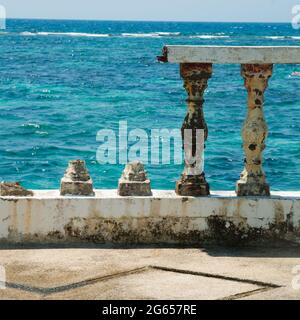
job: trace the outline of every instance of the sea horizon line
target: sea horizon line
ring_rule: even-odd
[[[80,21],[103,22],[138,22],[161,23],[213,23],[234,24],[232,23],[239,24],[290,24],[290,21],[282,22],[284,21],[206,21],[178,20],[153,20],[125,19],[87,19],[79,18],[81,19],[75,18],[44,18],[42,17],[38,18],[34,17],[34,18],[11,17],[7,17],[7,20],[32,20],[55,21]]]

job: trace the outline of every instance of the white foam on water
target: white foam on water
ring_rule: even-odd
[[[181,36],[181,32],[162,32],[140,33],[133,33],[111,34],[90,33],[70,32],[33,32],[26,31],[18,33],[19,35],[26,36],[58,36],[81,37],[91,37],[98,38],[115,37],[119,37],[146,38],[150,38],[171,37],[176,37]],[[198,35],[194,35],[188,36],[189,38],[208,39],[223,39],[230,38],[230,36],[223,33],[217,33],[219,34],[207,35],[209,34]],[[275,40],[287,40],[289,39],[300,40],[300,36],[263,36],[260,38]],[[0,32],[0,35],[11,34],[8,32]]]
[[[107,34],[101,34],[85,33],[67,32],[35,32],[37,33],[30,32],[24,31],[26,32],[21,32],[20,35],[25,36],[63,36],[82,37],[108,37],[111,35]]]
[[[122,37],[126,37],[143,38],[148,38],[148,37],[152,38],[156,38],[161,37],[158,33],[122,33],[121,35]]]
[[[61,36],[82,37],[100,37],[98,38],[107,37],[114,37],[112,36],[121,37],[119,36],[124,37],[145,38],[149,38],[168,37],[179,36],[181,32],[163,32],[141,33],[125,33],[112,35],[110,34],[100,34],[90,33],[68,32],[35,32],[37,33],[30,32],[24,31],[26,32],[21,32],[20,35],[27,36]]]
[[[182,34],[179,32],[157,32],[155,33],[161,36],[179,36]]]
[[[45,36],[52,35],[66,36],[79,37],[108,37],[111,35],[107,34],[102,34],[86,33],[68,32],[37,32],[37,35]]]
[[[25,36],[35,36],[38,34],[34,33],[25,31],[26,32],[21,32],[20,35]]]
[[[190,36],[190,38],[208,39],[216,39],[221,38],[219,39],[226,38],[230,38],[230,36],[222,35],[196,35],[194,36]]]
[[[287,40],[291,39],[300,40],[300,36],[267,36],[263,37],[263,38],[275,40]]]
[[[144,38],[150,38],[167,37],[174,37],[179,36],[182,34],[179,32],[153,32],[149,33],[122,33],[121,36],[123,37],[127,37]]]

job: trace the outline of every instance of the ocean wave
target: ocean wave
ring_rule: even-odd
[[[181,35],[181,33],[179,32],[153,32],[151,33],[122,33],[121,36],[124,37],[142,38],[146,38],[148,37],[152,38],[167,37],[176,37]]]
[[[179,32],[156,32],[156,34],[158,34],[160,36],[168,36],[166,37],[171,36],[179,36],[182,34]]]
[[[300,36],[265,36],[264,38],[268,39],[277,40],[286,40],[291,39],[300,40]]]
[[[178,32],[161,32],[139,33],[131,33],[111,34],[91,33],[69,32],[33,32],[26,31],[18,33],[19,35],[26,36],[58,36],[81,37],[92,37],[96,38],[115,37],[121,37],[144,38],[151,38],[170,37],[174,37],[185,36]],[[197,35],[189,35],[191,36],[185,35],[189,38],[193,39],[223,39],[230,38],[230,36],[223,33],[214,34],[210,35],[209,34]],[[289,40],[293,39],[296,40],[300,40],[300,36],[283,36],[258,36],[261,38],[273,40]],[[0,32],[0,35],[4,35],[9,34],[8,32]]]
[[[91,33],[69,32],[31,32],[26,31],[18,33],[23,36],[61,36],[82,37],[100,37],[98,38],[107,37],[126,37],[141,38],[145,38],[150,37],[148,38],[168,37],[174,37],[179,36],[182,34],[179,32],[163,32],[141,33],[132,33],[110,34],[103,34]]]
[[[117,34],[119,33],[111,34],[92,33],[74,32],[53,32],[49,31],[41,32],[36,32],[24,31],[19,33],[9,32],[0,32],[0,35],[14,34],[18,34],[22,36],[55,36],[78,37],[105,38],[110,37],[140,38],[150,38],[173,37],[177,37],[181,36],[190,38],[191,39],[224,39],[232,37],[223,33],[195,35],[185,35],[179,32],[160,32],[138,33],[125,33]],[[258,38],[273,40],[300,40],[300,36],[282,35],[277,36],[258,36]]]
[[[20,35],[27,36],[62,36],[81,37],[108,37],[111,35],[109,34],[102,34],[86,33],[68,32],[35,32],[37,33],[28,32],[24,31],[26,32],[21,32]]]
[[[25,36],[35,36],[38,34],[34,33],[25,31],[26,32],[21,32],[20,35]]]
[[[35,134],[43,136],[45,136],[49,134],[47,131],[41,131],[37,130],[36,132],[35,130]]]
[[[296,71],[294,72],[292,72],[289,76],[289,78],[298,77],[300,77],[300,72]]]
[[[274,40],[282,40],[288,38],[284,36],[266,36],[263,38]]]
[[[208,39],[216,39],[221,38],[219,39],[226,38],[230,38],[230,36],[224,35],[193,35],[195,36],[190,36],[190,38]]]
[[[36,34],[41,35],[45,35],[43,36],[52,35],[68,36],[77,37],[108,37],[111,35],[109,34],[101,34],[89,33],[85,33],[67,32],[64,33],[60,32],[39,32]]]
[[[40,125],[36,123],[25,123],[21,125],[22,127],[29,128],[35,128],[39,129],[40,127]]]
[[[121,36],[124,37],[130,37],[137,38],[141,37],[142,38],[149,37],[153,38],[158,37],[160,37],[160,35],[156,33],[122,33]]]

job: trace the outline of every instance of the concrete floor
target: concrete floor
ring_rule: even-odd
[[[6,271],[6,289],[0,290],[0,299],[153,299],[213,299],[300,299],[300,246],[287,246],[259,248],[245,248],[233,249],[221,247],[189,248],[147,248],[143,247],[135,248],[115,248],[90,246],[90,247],[71,248],[5,247],[1,246],[0,253],[0,265],[4,266]],[[299,264],[298,280],[292,270]],[[297,289],[292,287],[292,281],[299,284]]]

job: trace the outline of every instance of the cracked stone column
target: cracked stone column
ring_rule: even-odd
[[[182,137],[184,142],[184,133],[185,129],[190,129],[192,133],[191,150],[192,157],[195,157],[197,148],[197,142],[199,143],[196,138],[197,133],[197,129],[202,129],[204,132],[204,139],[206,142],[208,135],[208,130],[203,111],[203,105],[204,101],[203,96],[208,83],[209,78],[212,76],[212,64],[206,63],[184,63],[180,65],[181,76],[184,81],[184,87],[186,90],[188,95],[187,104],[189,108],[182,127]],[[205,174],[202,169],[203,163],[198,163],[196,158],[194,163],[185,159],[185,167],[180,179],[176,182],[176,194],[183,196],[205,196],[210,195],[209,186],[205,178]],[[185,153],[186,151],[186,145],[185,147]]]
[[[61,185],[60,192],[62,196],[68,195],[83,196],[94,196],[95,194],[93,190],[93,183],[88,171],[86,167],[85,161],[81,160],[74,160],[69,162],[69,164],[64,176],[61,180]]]
[[[236,191],[238,196],[270,196],[270,188],[267,182],[262,166],[262,154],[265,147],[265,142],[268,132],[268,128],[265,120],[263,111],[264,99],[264,93],[268,85],[268,79],[272,76],[273,64],[245,64],[241,66],[241,73],[245,81],[245,86],[248,92],[248,113],[242,132],[243,142],[243,146],[245,154],[245,167],[240,179],[237,183]]]

